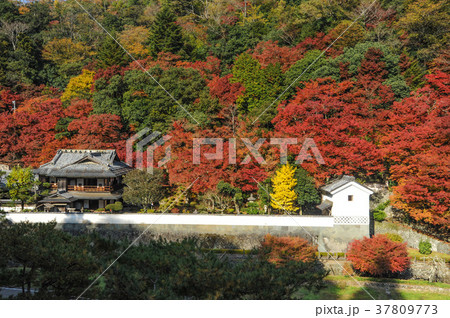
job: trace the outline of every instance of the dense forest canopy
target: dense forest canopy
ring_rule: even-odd
[[[253,178],[261,182],[272,176],[279,162],[279,151],[269,146],[268,137],[313,138],[327,163],[323,166],[308,160],[301,166],[314,177],[318,185],[336,175],[351,174],[363,181],[389,182],[394,192],[393,205],[404,213],[407,219],[448,235],[449,225],[449,70],[449,4],[444,0],[405,1],[395,0],[252,0],[114,0],[18,1],[0,0],[0,162],[35,167],[51,159],[58,148],[116,148],[123,157],[126,138],[145,127],[171,135],[172,159],[166,167],[171,185],[186,186],[199,176],[203,177],[191,188],[195,194],[214,189],[221,180],[248,193],[258,189]],[[237,164],[207,160],[199,165],[191,164],[193,137],[237,138]],[[259,150],[266,160],[265,166],[253,161],[245,165],[239,164],[249,153],[241,138],[248,138],[254,143],[260,138],[267,138]],[[291,153],[298,153],[300,145],[291,145]],[[223,149],[229,149],[227,140]]]

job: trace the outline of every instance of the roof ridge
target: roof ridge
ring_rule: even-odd
[[[114,149],[59,149],[58,152],[67,153],[89,153],[102,152],[106,153],[111,152],[116,152],[116,150]]]

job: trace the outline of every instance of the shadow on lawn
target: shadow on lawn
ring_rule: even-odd
[[[357,286],[357,283],[355,282],[355,286],[352,288],[353,292],[349,295],[351,300],[371,300],[375,297],[375,300],[399,300],[404,299],[398,288],[398,284],[390,282],[380,282],[376,280],[370,279],[367,281],[357,281],[363,286]]]
[[[372,300],[373,298],[376,300],[399,300],[404,299],[398,288],[398,284],[391,282],[381,282],[378,280],[369,278],[365,281],[354,280],[350,277],[341,277],[338,279],[332,278],[326,279],[324,288],[317,291],[313,291],[304,289],[300,289],[295,292],[293,296],[294,299],[317,300]]]

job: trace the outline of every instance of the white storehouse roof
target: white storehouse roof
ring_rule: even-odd
[[[346,188],[351,185],[353,185],[370,194],[374,193],[373,192],[372,190],[357,182],[356,181],[355,177],[346,175],[343,175],[343,176],[326,185],[322,187],[321,188],[322,191],[329,194],[333,194],[340,191],[345,188]]]

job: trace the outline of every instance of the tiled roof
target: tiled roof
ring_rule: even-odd
[[[84,150],[62,149],[63,150],[58,150],[54,158],[49,162],[41,166],[34,172],[41,175],[56,177],[116,177],[125,174],[132,169],[132,168],[119,160],[115,151],[116,150]]]
[[[84,199],[91,200],[111,200],[115,199],[116,200],[121,198],[121,195],[118,193],[109,193],[103,192],[99,193],[83,192],[73,191],[69,191],[71,192],[62,192],[61,195],[72,201],[75,200],[80,200]]]
[[[348,183],[355,181],[355,177],[346,175],[344,175],[338,179],[322,187],[321,189],[326,192],[330,193]]]

